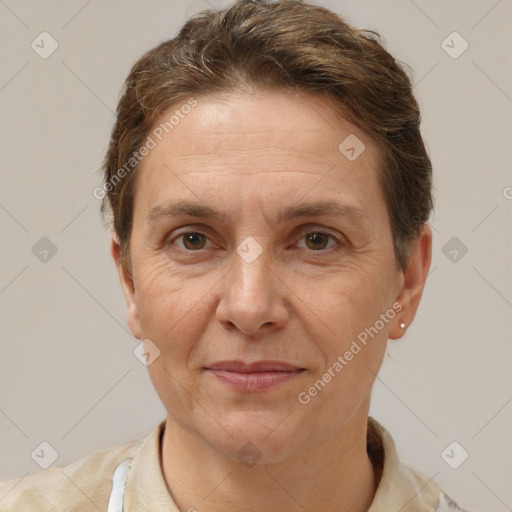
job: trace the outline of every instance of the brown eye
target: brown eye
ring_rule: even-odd
[[[305,235],[305,239],[307,247],[313,250],[317,250],[326,249],[329,239],[330,238],[334,238],[330,235],[325,233],[314,232],[309,234]]]
[[[200,233],[195,232],[186,233],[181,235],[178,239],[183,239],[183,244],[185,249],[192,250],[199,250],[204,248],[207,238],[206,236]]]

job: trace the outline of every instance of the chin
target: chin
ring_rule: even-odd
[[[221,423],[226,430],[222,432],[216,429],[215,434],[221,434],[211,438],[213,431],[209,430],[202,436],[211,447],[231,460],[237,460],[244,462],[251,460],[257,463],[274,463],[284,460],[296,451],[307,436],[304,428],[294,422],[284,421],[288,414],[284,411],[277,412],[273,411],[238,411],[223,417]]]

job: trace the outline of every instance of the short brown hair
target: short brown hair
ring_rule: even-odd
[[[155,119],[173,105],[190,97],[247,87],[260,88],[285,87],[329,96],[339,108],[343,117],[369,134],[382,153],[382,160],[378,175],[390,220],[397,269],[403,270],[407,267],[410,243],[418,237],[433,208],[432,187],[432,166],[420,133],[420,111],[412,90],[411,82],[402,65],[384,49],[377,32],[352,28],[343,18],[327,9],[298,0],[253,1],[237,0],[228,8],[218,11],[204,11],[187,21],[176,37],[162,43],[145,54],[134,65],[126,80],[117,109],[117,117],[102,169],[104,177],[103,215],[110,208],[113,215],[113,227],[119,241],[123,263],[128,263],[134,192],[138,167],[137,161],[119,180],[119,172],[140,148],[152,130]]]

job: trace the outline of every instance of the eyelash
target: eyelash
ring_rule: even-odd
[[[307,231],[303,231],[300,240],[303,240],[307,235],[314,234],[318,234],[327,236],[331,239],[335,241],[337,245],[335,246],[317,250],[308,250],[308,252],[313,253],[330,253],[337,250],[341,249],[345,245],[343,241],[339,238],[330,233],[321,230],[310,229]],[[197,234],[205,237],[211,242],[210,238],[204,233],[197,230],[189,231],[182,232],[178,234],[172,239],[168,241],[165,245],[172,245],[176,241],[187,235],[193,234]],[[190,250],[184,247],[177,246],[181,249],[191,254],[194,253],[199,253],[202,251],[207,249],[207,247],[201,249],[195,250]]]

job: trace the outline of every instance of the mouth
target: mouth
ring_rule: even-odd
[[[246,392],[260,392],[268,390],[289,381],[303,373],[306,369],[283,362],[277,361],[259,361],[248,364],[241,361],[234,360],[218,362],[204,368],[208,372],[223,383],[239,391]]]

